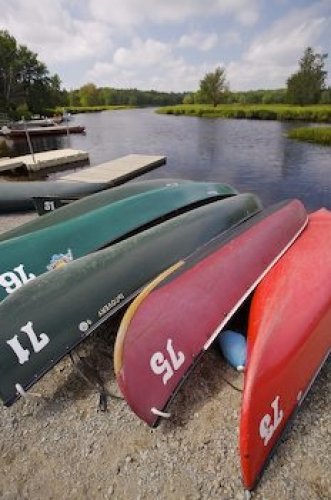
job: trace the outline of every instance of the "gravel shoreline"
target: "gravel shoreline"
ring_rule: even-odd
[[[225,365],[217,352],[211,349],[195,369],[171,406],[172,420],[162,422],[157,429],[150,429],[136,418],[124,401],[110,400],[108,412],[98,412],[98,394],[79,377],[69,360],[65,358],[30,391],[39,394],[20,401],[10,408],[0,407],[1,436],[0,441],[0,498],[5,500],[28,499],[155,499],[240,499],[244,497],[241,483],[238,447],[238,438],[241,394],[230,387],[223,377],[240,386],[243,382],[242,378]],[[331,437],[331,395],[330,359],[325,365],[265,472],[258,487],[252,496],[257,499],[331,499],[330,457]],[[112,369],[113,328],[111,323],[83,344],[80,351],[92,365],[97,364],[108,388],[118,393]],[[0,233],[34,218],[33,214],[0,216]]]

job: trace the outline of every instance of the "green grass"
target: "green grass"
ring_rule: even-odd
[[[223,118],[248,119],[273,120],[291,120],[315,122],[322,122],[331,123],[331,105],[321,105],[299,106],[285,105],[281,104],[275,105],[250,105],[228,104],[222,104],[215,107],[208,105],[197,104],[193,105],[186,105],[168,106],[157,109],[157,112],[162,114],[183,115],[202,117]]]
[[[288,137],[294,139],[321,144],[323,145],[327,145],[331,146],[331,126],[325,127],[302,127],[293,129],[288,133]]]
[[[105,106],[74,106],[58,107],[54,109],[49,109],[47,110],[49,114],[53,115],[54,114],[62,114],[64,110],[69,113],[75,114],[80,113],[101,112],[101,111],[112,110],[131,109],[132,107],[133,106],[119,105],[109,106],[103,105]]]

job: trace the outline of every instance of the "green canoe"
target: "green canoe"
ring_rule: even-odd
[[[48,270],[52,270],[82,256],[117,242],[153,225],[194,207],[224,197],[224,186],[220,184],[206,183],[190,183],[181,185],[172,185],[138,194],[101,207],[57,224],[0,242],[0,300],[12,293],[32,279]]]
[[[185,180],[160,179],[155,180],[141,181],[109,189],[90,195],[59,208],[18,227],[8,231],[0,235],[0,241],[6,240],[15,237],[48,227],[68,220],[74,217],[77,217],[90,211],[121,200],[156,189],[167,187],[180,186],[193,183],[193,181]],[[224,196],[229,195],[237,194],[237,191],[230,186],[224,184],[223,187]]]
[[[72,183],[65,181],[55,180],[57,181],[36,181],[6,182],[0,183],[0,213],[9,213],[34,209],[33,196],[48,196],[51,195],[61,197],[69,197],[85,196],[105,189],[105,183],[96,183],[78,182]]]
[[[81,258],[53,272],[43,274],[5,299],[0,305],[0,396],[6,405],[12,404],[22,392],[30,387],[44,374],[102,323],[127,303],[151,280],[163,270],[189,254],[229,228],[239,224],[262,209],[261,204],[253,194],[241,194],[197,208],[140,233],[111,247]]]

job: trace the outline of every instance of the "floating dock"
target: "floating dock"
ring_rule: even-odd
[[[111,187],[125,182],[135,177],[160,166],[166,164],[166,157],[153,155],[129,154],[129,155],[116,159],[107,162],[99,165],[85,168],[71,174],[65,175],[58,179],[62,181],[94,183],[104,183]]]
[[[77,162],[80,162],[89,160],[89,156],[87,152],[81,150],[67,149],[63,149],[59,150],[53,150],[37,153],[27,155],[14,158],[10,158],[0,159],[0,172],[10,171],[14,171],[18,168],[22,168],[30,172],[33,172],[49,168]]]

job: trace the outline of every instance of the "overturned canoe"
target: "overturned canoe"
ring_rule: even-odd
[[[262,212],[236,228],[227,231],[185,260],[179,261],[148,285],[129,307],[122,321],[115,344],[114,363],[117,379],[123,395],[134,412],[150,426],[155,426],[164,414],[168,405],[181,384],[202,353],[207,349],[243,302],[263,277],[299,235],[307,221],[305,209],[298,199],[282,203]]]
[[[190,184],[168,186],[132,196],[87,212],[81,215],[43,229],[9,239],[0,243],[0,300],[12,293],[32,279],[48,270],[52,270],[82,256],[117,242],[160,222],[192,208],[219,199],[223,197],[223,185],[208,183],[188,183]]]
[[[42,181],[0,182],[0,213],[9,213],[30,210],[34,209],[33,197],[47,196],[60,197],[71,197],[84,196],[105,189],[107,186],[103,183],[70,182],[66,181],[54,180],[56,181]]]
[[[321,209],[310,216],[307,228],[261,283],[253,298],[250,313],[248,335],[248,361],[246,369],[240,428],[240,446],[243,481],[247,489],[253,489],[266,463],[288,422],[299,407],[328,355],[331,345],[331,212]]]
[[[85,214],[90,211],[98,209],[115,202],[140,194],[160,188],[171,188],[175,186],[182,186],[188,184],[193,184],[193,181],[166,179],[157,179],[155,180],[141,181],[101,191],[90,195],[55,210],[18,227],[10,230],[4,233],[0,234],[0,241],[23,235],[29,233],[55,225]],[[224,196],[237,194],[236,190],[230,186],[224,184],[218,186],[218,190],[221,195],[221,188]]]
[[[173,264],[230,227],[237,225],[260,210],[261,206],[257,198],[249,194],[242,194],[209,204],[190,211],[99,252],[86,256],[50,273],[46,273],[28,283],[6,298],[0,305],[0,396],[6,405],[13,403],[23,391],[30,387],[45,373],[108,318],[125,305],[151,280],[164,269]]]
[[[164,156],[132,154],[74,173],[62,177],[58,180],[53,181],[41,182],[36,181],[30,182],[8,182],[0,183],[0,212],[12,212],[26,210],[33,210],[35,207],[34,198],[42,198],[49,197],[53,198],[54,209],[58,201],[57,199],[65,198],[67,202],[72,198],[78,198],[99,191],[110,188],[128,181],[152,169],[164,164],[167,160]],[[9,160],[10,164],[15,163],[14,167],[19,167],[24,161],[33,168],[31,155],[20,157],[23,161]],[[48,152],[39,154],[40,161],[44,160]],[[62,159],[71,152],[67,150],[63,150]],[[0,166],[0,170],[9,167],[5,165]],[[52,209],[52,205],[48,203],[47,210]],[[48,157],[47,162],[53,162]]]

